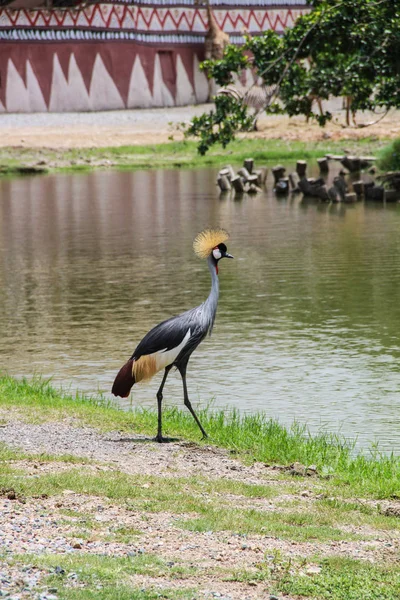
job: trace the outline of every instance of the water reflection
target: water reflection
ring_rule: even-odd
[[[193,401],[205,404],[212,398],[216,406],[238,407],[244,411],[263,410],[284,422],[305,421],[315,430],[323,427],[357,436],[364,446],[377,438],[384,449],[400,451],[399,412],[400,234],[400,207],[370,204],[343,205],[321,204],[291,196],[278,199],[269,193],[236,201],[229,197],[218,198],[213,170],[123,172],[111,172],[86,175],[6,180],[0,181],[0,367],[15,375],[44,374],[67,388],[109,392],[113,376],[143,335],[154,323],[199,303],[207,296],[210,284],[207,266],[195,257],[191,248],[193,237],[205,226],[220,225],[232,232],[229,248],[237,259],[221,265],[221,296],[214,335],[194,353],[189,368],[189,382]],[[154,405],[158,381],[134,389],[134,402]],[[167,402],[181,403],[181,384],[178,376],[171,376],[166,391]]]

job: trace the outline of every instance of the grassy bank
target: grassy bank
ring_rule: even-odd
[[[213,166],[220,166],[228,162],[238,164],[250,156],[254,158],[258,164],[267,164],[304,159],[315,159],[328,153],[343,154],[344,148],[352,154],[373,155],[378,152],[387,144],[386,140],[367,137],[359,140],[304,142],[295,141],[291,142],[282,140],[242,139],[230,144],[225,150],[220,146],[213,147],[205,157],[198,155],[196,141],[183,141],[152,145],[62,150],[51,149],[9,148],[0,148],[0,175],[14,175],[22,172],[31,173],[33,168],[39,173],[54,172],[85,172],[95,169],[114,168],[129,169],[170,168],[183,167],[187,168]]]
[[[400,509],[393,498],[399,495],[400,463],[395,457],[355,456],[349,443],[329,435],[312,436],[296,424],[289,430],[261,415],[249,416],[202,411],[201,418],[211,438],[202,443],[191,415],[176,409],[165,410],[165,434],[179,437],[183,443],[159,445],[139,438],[139,434],[153,436],[156,429],[156,414],[149,410],[122,411],[100,400],[60,393],[43,380],[19,381],[5,375],[0,378],[0,434],[7,429],[13,440],[22,427],[27,432],[29,451],[0,443],[0,563],[10,594],[22,594],[32,573],[35,577],[35,593],[50,594],[52,598],[86,600],[176,598],[200,600],[206,598],[267,598],[271,596],[317,600],[397,600],[400,595],[400,572],[396,550],[400,543]],[[121,444],[108,461],[79,453],[79,437],[87,434],[87,427],[106,445],[113,430],[126,439],[133,438],[130,453],[119,456]],[[46,453],[38,450],[47,437],[36,438],[38,430],[49,431],[49,425],[61,435]],[[167,460],[159,473],[148,468],[160,457]],[[73,427],[72,446],[61,432]],[[193,457],[197,468],[188,470]],[[295,461],[303,464],[287,469]]]
[[[294,423],[289,429],[262,414],[241,415],[234,411],[230,412],[202,410],[199,414],[200,419],[209,435],[207,442],[228,450],[247,463],[255,461],[283,466],[298,462],[307,467],[314,467],[327,488],[335,489],[339,486],[343,496],[361,495],[378,499],[400,497],[400,458],[393,456],[381,455],[377,447],[364,454],[354,455],[352,443],[340,437],[327,433],[316,435],[309,434],[306,427]],[[90,399],[80,395],[72,396],[60,393],[43,380],[19,381],[4,375],[0,380],[0,406],[18,410],[23,418],[36,421],[47,420],[57,420],[74,417],[81,423],[98,429],[103,432],[115,430],[151,435],[155,434],[157,426],[157,416],[155,410],[139,409],[128,413],[105,403],[100,399]],[[199,442],[199,431],[190,414],[183,409],[169,408],[163,412],[164,434]]]

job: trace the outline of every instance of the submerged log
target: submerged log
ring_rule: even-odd
[[[320,178],[318,179],[310,178],[306,178],[304,177],[299,180],[298,186],[301,192],[306,196],[317,197],[324,201],[328,201],[329,197],[327,189],[324,180]]]
[[[246,191],[247,191],[248,194],[256,194],[262,191],[255,183],[251,183]]]

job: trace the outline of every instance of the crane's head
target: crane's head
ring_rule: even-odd
[[[210,258],[215,264],[216,270],[218,274],[218,263],[221,258],[233,258],[233,256],[227,252],[227,247],[224,242],[229,238],[229,234],[224,229],[206,229],[197,235],[193,244],[195,254],[201,258]]]

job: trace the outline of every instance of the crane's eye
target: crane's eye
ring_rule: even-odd
[[[222,254],[218,246],[214,248],[212,252],[215,259],[218,260],[222,258]]]

